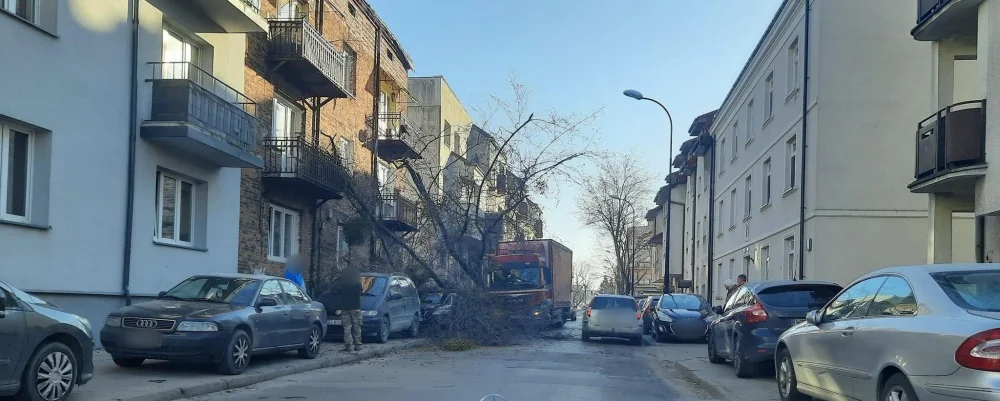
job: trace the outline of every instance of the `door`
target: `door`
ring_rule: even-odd
[[[13,376],[21,362],[22,354],[26,340],[26,325],[24,313],[19,306],[18,302],[8,290],[0,284],[0,293],[3,297],[0,301],[3,307],[0,311],[0,385],[10,384],[15,378]]]
[[[307,343],[311,327],[311,308],[308,297],[304,294],[299,286],[287,280],[279,280],[283,290],[284,302],[289,309],[289,314],[291,321],[289,328],[289,335],[287,344],[302,344]]]
[[[200,49],[189,39],[177,32],[170,29],[163,29],[163,36],[161,60],[163,62],[161,76],[164,79],[191,79],[198,83],[201,76],[197,72],[196,68],[198,64],[200,55]]]
[[[398,278],[393,277],[390,280],[386,303],[387,310],[390,316],[391,331],[397,331],[409,325],[409,321],[406,317],[404,305],[404,294],[401,282]]]
[[[873,277],[857,283],[842,292],[824,309],[821,322],[816,326],[817,330],[804,336],[802,344],[793,344],[800,355],[792,355],[799,366],[807,371],[803,376],[802,381],[827,391],[850,397],[855,382],[862,374],[851,367],[849,361],[857,357],[858,350],[853,336],[865,316],[873,298],[886,277]]]
[[[863,399],[877,392],[876,372],[883,366],[886,344],[892,344],[902,349],[919,349],[927,344],[927,340],[933,341],[933,338],[922,338],[907,333],[906,327],[913,323],[918,304],[912,289],[906,279],[896,276],[887,276],[875,296],[869,301],[871,305],[867,309],[866,318],[860,321],[852,337],[853,348],[845,357],[846,368],[857,373],[853,379],[852,390],[854,398]]]
[[[407,278],[400,278],[404,291],[404,307],[406,316],[412,316],[418,313],[420,309],[420,303],[418,293],[412,281]]]
[[[267,306],[258,308],[258,313],[253,317],[258,331],[252,336],[256,341],[255,348],[267,348],[278,347],[284,344],[287,327],[289,319],[287,306],[283,302],[283,291],[278,280],[267,280],[262,287],[258,298],[258,302],[264,299],[274,299],[278,306]]]
[[[301,110],[288,101],[276,97],[273,101],[273,113],[271,138],[278,140],[278,146],[273,148],[281,152],[280,159],[280,171],[285,172],[292,172],[296,171],[294,168],[298,158],[298,146],[292,146],[291,140],[295,138],[298,134],[301,126]]]
[[[386,139],[390,135],[387,131],[389,127],[387,116],[390,111],[388,108],[388,95],[383,91],[379,91],[378,106],[379,113],[378,122],[378,129],[379,139]]]
[[[734,332],[736,326],[743,317],[743,312],[749,304],[753,297],[749,290],[745,286],[733,294],[727,302],[722,315],[716,324],[713,330],[713,334],[717,353],[721,356],[731,358],[734,350],[733,345]]]

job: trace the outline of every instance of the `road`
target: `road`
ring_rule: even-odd
[[[574,400],[585,401],[700,401],[714,399],[704,391],[684,378],[679,372],[656,356],[661,345],[631,346],[624,342],[610,340],[584,343],[579,340],[579,320],[543,339],[521,346],[483,348],[465,352],[447,352],[432,350],[413,350],[354,364],[304,373],[270,381],[248,388],[196,398],[191,401],[259,401],[278,400],[326,401],[332,399],[459,401],[479,400],[485,395],[493,393],[500,394],[507,400],[556,401]]]

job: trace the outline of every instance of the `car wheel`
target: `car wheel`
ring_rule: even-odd
[[[419,335],[420,319],[418,315],[414,315],[410,326],[406,333],[407,337],[411,338],[415,338]]]
[[[639,336],[631,338],[630,340],[630,344],[634,346],[641,346],[643,341],[643,337],[644,336],[640,335]]]
[[[217,368],[220,373],[228,375],[238,375],[243,373],[249,365],[250,358],[252,349],[250,337],[245,330],[237,329],[233,333],[228,341],[223,354],[217,363]]]
[[[881,392],[880,400],[889,401],[918,401],[913,389],[907,378],[902,373],[896,373],[890,377],[882,387]]]
[[[725,363],[725,359],[719,356],[718,356],[714,339],[714,336],[709,332],[707,343],[708,360],[712,364],[721,364]]]
[[[25,369],[21,390],[14,398],[19,401],[61,401],[67,399],[75,386],[77,374],[76,358],[72,350],[62,343],[54,342],[45,344],[35,352]]]
[[[388,317],[383,317],[380,324],[379,328],[377,332],[377,342],[385,344],[388,340],[390,335],[390,322]]]
[[[757,366],[754,362],[747,361],[743,351],[743,347],[741,343],[741,338],[738,336],[734,338],[733,366],[737,377],[742,378],[751,378],[757,376]]]
[[[308,340],[298,352],[300,357],[306,359],[315,359],[319,354],[321,345],[323,340],[322,327],[317,324],[313,324],[311,328]]]
[[[132,358],[116,357],[111,358],[115,364],[120,367],[127,368],[134,368],[140,366],[144,362],[145,358]]]
[[[811,398],[801,393],[797,390],[797,381],[794,370],[794,365],[789,352],[787,349],[782,349],[777,357],[778,363],[776,373],[776,379],[782,401],[806,401]]]

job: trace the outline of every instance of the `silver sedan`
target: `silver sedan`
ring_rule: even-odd
[[[786,331],[779,339],[775,359],[779,394],[783,400],[807,400],[810,396],[826,400],[846,399],[891,401],[906,400],[1000,400],[1000,264],[938,264],[934,265],[885,268],[862,276],[840,293],[824,308],[810,313],[805,321]]]

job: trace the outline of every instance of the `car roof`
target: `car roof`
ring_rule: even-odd
[[[626,299],[635,300],[635,298],[631,296],[626,295],[612,294],[598,294],[594,296],[596,297],[595,298],[601,297],[614,298]]]
[[[744,286],[754,292],[758,292],[767,289],[784,286],[797,285],[826,285],[839,287],[843,286],[833,282],[817,280],[770,280],[766,281],[745,283]]]
[[[231,278],[252,279],[256,280],[279,279],[285,279],[282,277],[273,276],[261,274],[253,274],[231,273],[211,273],[207,274],[197,274],[190,277],[208,277]]]
[[[929,274],[953,271],[993,271],[1000,270],[1000,263],[945,263],[941,264],[933,264],[915,265],[887,267],[873,271],[858,278],[862,278],[890,273],[894,273],[903,275],[924,274]]]

